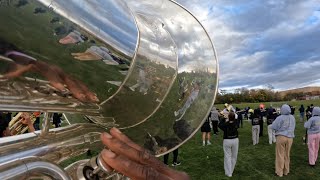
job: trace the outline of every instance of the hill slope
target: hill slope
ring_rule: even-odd
[[[280,96],[282,96],[282,97],[290,93],[292,94],[293,93],[310,93],[312,95],[319,95],[320,93],[320,87],[304,87],[302,88],[292,89],[283,91],[279,91]]]

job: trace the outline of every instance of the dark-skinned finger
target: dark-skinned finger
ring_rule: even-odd
[[[82,88],[79,87],[78,83],[73,80],[73,78],[65,73],[64,72],[62,69],[57,66],[53,65],[50,66],[50,71],[54,72],[49,74],[54,74],[46,77],[48,78],[46,79],[51,79],[52,82],[60,82],[61,84],[65,84],[72,94],[73,97],[83,102],[88,102],[88,101],[85,94],[82,89]],[[65,90],[60,90],[63,91]],[[56,79],[58,80],[55,80]]]
[[[102,170],[109,173],[112,172],[114,169],[112,167],[105,163],[105,162],[102,157],[102,154],[100,153],[98,158],[97,161],[98,166],[102,169],[104,169]]]
[[[171,175],[175,173],[172,169],[168,168],[163,162],[159,161],[155,156],[151,155],[148,151],[144,149],[140,150],[135,149],[123,142],[107,133],[103,133],[101,137],[103,143],[112,151],[119,155],[122,155],[126,157],[131,160],[143,165],[146,165],[158,170],[160,172],[164,174]]]
[[[85,93],[83,91],[78,85],[77,83],[72,80],[72,79],[68,77],[64,77],[64,81],[70,91],[74,97],[83,102],[89,102],[87,98],[86,97]]]
[[[47,79],[51,85],[59,91],[63,92],[68,91],[64,85],[63,82],[58,76],[54,75],[46,76],[48,74],[41,74]]]
[[[104,150],[101,152],[103,160],[110,166],[118,172],[119,172],[128,177],[129,177],[134,180],[146,180],[144,179],[151,180],[172,180],[172,179],[165,175],[160,173],[153,168],[152,167],[139,164],[121,155],[117,155],[114,153],[108,150]]]
[[[87,86],[82,82],[76,79],[72,78],[69,76],[70,79],[77,84],[78,88],[82,90],[82,91],[86,96],[87,100],[90,102],[95,102],[93,103],[99,102],[99,100],[97,96],[95,95],[97,94],[95,94],[89,90]]]
[[[64,72],[62,69],[56,66],[53,65],[49,67],[51,68],[50,69],[55,72],[53,73],[60,78],[58,79],[61,79],[61,83],[64,84],[65,84],[72,94],[72,96],[79,100],[83,102],[88,102],[88,101],[85,94],[82,89],[82,88],[79,87],[77,82],[74,81],[73,78],[65,73]]]
[[[84,85],[81,81],[77,80],[64,72],[58,67],[54,66],[55,71],[60,77],[67,86],[73,96],[81,101],[86,102],[93,102],[95,103],[99,101],[99,100],[95,94],[90,91],[89,90],[86,85]]]
[[[10,78],[8,79],[18,77],[20,76],[26,72],[31,71],[33,69],[33,65],[31,64],[27,65],[16,65],[14,70],[12,70],[3,75],[4,78]]]
[[[64,87],[64,84],[66,84],[68,88],[74,97],[79,100],[83,102],[97,102],[99,101],[96,95],[88,90],[88,88],[81,82],[73,78],[65,73],[62,69],[57,66],[53,65],[48,65],[47,63],[38,61],[35,64],[40,74],[41,74],[49,80],[52,86],[63,92],[68,90]]]
[[[142,164],[149,164],[153,166],[165,166],[162,162],[158,161],[158,159],[153,156],[144,149],[140,150],[133,148],[132,147],[107,133],[103,133],[101,137],[102,141],[109,149],[117,154],[126,156],[127,157],[134,161],[138,162]]]
[[[58,90],[63,92],[68,90],[64,87],[63,81],[58,75],[55,71],[55,69],[51,68],[47,63],[38,61],[36,63],[35,61],[34,69],[40,74],[48,80],[52,86]]]
[[[135,149],[139,151],[143,151],[143,148],[135,143],[131,140],[124,134],[118,129],[114,127],[112,129],[111,127],[110,133],[112,136],[116,138],[130,146]]]
[[[143,149],[138,150],[130,146],[124,142],[107,133],[103,133],[101,136],[102,142],[111,150],[117,154],[125,156],[129,159],[143,165],[149,166],[157,170],[161,173],[166,175],[170,177],[185,177],[186,180],[188,176],[188,175],[183,172],[176,171],[170,168],[165,165],[155,157],[149,153],[148,152],[148,151],[142,148]],[[111,131],[114,135],[120,135],[120,137],[126,136],[120,132],[119,133],[116,128]],[[130,139],[128,140],[133,143]]]

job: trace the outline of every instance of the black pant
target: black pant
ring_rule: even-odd
[[[259,136],[263,136],[263,120],[260,120],[259,125],[260,125],[260,129]]]
[[[243,119],[242,118],[238,118],[238,129],[240,127],[240,123],[242,128],[243,126]]]
[[[217,134],[219,132],[218,129],[218,121],[212,121],[212,123],[214,134]]]
[[[178,161],[177,162],[178,154],[178,147],[177,149],[173,151],[173,163],[177,163]],[[169,153],[168,153],[164,155],[164,164],[168,165],[168,163]]]
[[[55,123],[54,126],[55,124],[55,128],[61,127],[60,123]]]
[[[249,117],[247,113],[245,113],[244,115],[244,119],[245,117],[248,121],[249,119]]]
[[[35,123],[33,124],[35,129],[36,130],[40,130],[40,126],[39,123]]]
[[[40,130],[40,117],[36,117],[36,121],[34,122],[34,126],[35,130]]]

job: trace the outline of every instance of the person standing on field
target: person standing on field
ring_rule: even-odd
[[[315,164],[317,160],[319,148],[320,136],[320,108],[318,107],[314,107],[312,112],[312,116],[306,123],[305,121],[304,127],[307,128],[308,140],[309,158],[309,165],[313,167]]]
[[[218,131],[219,133],[218,129],[219,117],[219,113],[214,106],[211,111],[211,116],[212,128],[214,132],[215,135],[218,135]]]
[[[260,110],[260,119],[259,123],[260,127],[259,136],[263,136],[263,127],[264,123],[263,119],[266,113],[265,107],[264,104],[260,104],[259,106]]]
[[[311,114],[312,114],[310,106],[307,106],[306,113],[306,118],[309,119],[311,118]]]
[[[228,115],[228,118],[227,118],[223,120],[219,123],[219,127],[224,133],[223,139],[224,159],[224,165],[225,175],[231,178],[236,164],[238,152],[239,145],[238,132],[238,125],[237,121],[235,117],[235,113],[231,111]]]
[[[244,110],[240,110],[240,108],[236,107],[236,113],[238,117],[237,119],[238,121],[238,126],[239,128],[241,123],[241,129],[243,126],[243,116]]]
[[[275,131],[272,128],[272,124],[274,120],[275,120],[277,116],[276,114],[276,110],[274,108],[270,107],[268,110],[267,119],[268,135],[269,140],[269,144],[275,143],[276,141],[275,135]]]
[[[211,113],[209,113],[209,114],[205,121],[201,127],[202,137],[202,144],[203,146],[207,145],[211,145],[210,138],[211,140],[211,125],[210,127],[211,119]]]
[[[255,109],[254,112],[250,118],[251,119],[252,127],[252,135],[253,145],[255,145],[259,143],[259,139],[260,127],[260,111],[259,109]]]
[[[272,124],[272,129],[275,130],[276,138],[276,153],[275,168],[275,172],[280,178],[284,175],[288,175],[290,171],[290,152],[293,141],[294,136],[295,124],[295,119],[293,115],[291,115],[291,110],[288,104],[283,104],[280,110],[281,115],[277,117],[273,123]]]
[[[300,109],[299,107],[300,118],[300,122],[304,122],[304,115],[305,109],[303,105],[301,103]]]

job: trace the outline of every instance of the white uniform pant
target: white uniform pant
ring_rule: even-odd
[[[276,131],[271,128],[271,125],[272,124],[268,125],[268,130],[269,144],[275,143],[276,141],[275,132]]]
[[[253,145],[255,145],[259,143],[259,137],[260,129],[260,125],[253,125],[252,128],[252,135]]]
[[[225,175],[230,176],[232,176],[232,174],[234,170],[236,164],[238,152],[239,143],[239,139],[237,138],[233,139],[224,139],[223,143],[224,155],[224,165]]]

